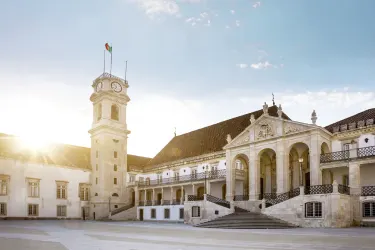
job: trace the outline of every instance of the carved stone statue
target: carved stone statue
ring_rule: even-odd
[[[314,109],[311,116],[312,123],[315,125],[317,120],[317,115]]]
[[[280,104],[277,111],[279,119],[280,117],[281,119],[283,111],[282,110],[281,104]]]
[[[230,134],[227,134],[227,139],[226,137],[227,143],[229,143],[233,140],[232,139]]]
[[[264,114],[268,114],[268,106],[266,102],[265,102],[263,106],[263,110]]]
[[[256,121],[254,115],[255,114],[251,114],[250,120],[251,124],[255,124],[253,123]]]

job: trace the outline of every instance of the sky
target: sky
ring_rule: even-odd
[[[311,113],[315,108],[318,118],[317,124],[323,126],[375,106],[375,14],[375,1],[371,0],[259,0],[70,0],[60,1],[38,0],[0,1],[0,106],[0,133],[47,138],[52,141],[90,147],[90,137],[88,133],[92,123],[92,105],[88,99],[93,91],[91,85],[93,80],[103,72],[103,60],[104,44],[108,41],[113,47],[113,74],[123,77],[126,59],[128,63],[127,78],[130,86],[128,92],[131,100],[128,105],[127,123],[131,133],[128,140],[128,153],[153,157],[173,138],[175,127],[178,135],[262,108],[264,101],[271,105],[273,92],[277,106],[281,104],[285,113],[294,120],[311,124]],[[107,54],[107,72],[109,58]]]

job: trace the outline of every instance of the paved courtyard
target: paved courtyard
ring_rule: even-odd
[[[375,243],[375,229],[367,228],[335,229],[299,229],[277,230],[231,230],[195,228],[181,224],[152,223],[142,222],[102,222],[80,221],[0,221],[0,250],[43,249],[53,250],[67,249],[76,250],[114,249],[129,250],[165,250],[169,249],[180,250],[193,250],[256,249],[286,249],[290,250],[295,249],[336,249],[358,250],[363,249],[374,249]]]

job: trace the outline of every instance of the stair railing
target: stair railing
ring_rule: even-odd
[[[207,201],[211,202],[224,207],[229,208],[230,208],[230,202],[227,201],[211,195],[207,194],[206,193],[206,197]]]
[[[110,214],[111,216],[115,215],[119,213],[127,210],[134,207],[134,204],[129,204],[127,205],[126,205],[122,207],[116,209],[112,211],[111,212]]]
[[[285,201],[291,199],[300,195],[300,187],[299,187],[285,193],[279,194],[274,197],[273,197],[266,199],[266,207],[269,207]]]

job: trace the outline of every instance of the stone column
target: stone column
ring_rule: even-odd
[[[320,168],[320,154],[321,150],[320,149],[320,144],[319,135],[316,131],[315,133],[311,135],[310,148],[310,183],[312,186],[315,185],[321,185],[322,183],[322,176]]]
[[[196,190],[195,189],[195,184],[192,184],[192,195],[195,195]]]
[[[230,151],[228,150],[226,150],[226,200],[229,201],[233,200],[233,185],[232,187],[233,182],[233,178],[232,165]]]
[[[353,217],[354,225],[358,225],[360,223],[361,219],[361,214],[360,197],[361,193],[360,172],[360,166],[358,163],[354,162],[349,162],[349,179],[350,193],[352,197]]]
[[[249,167],[250,190],[249,194],[250,194],[249,200],[257,200],[259,199],[260,185],[260,164],[258,155],[256,153],[255,149],[253,145],[251,145],[250,148]]]
[[[138,206],[139,204],[139,197],[140,199],[139,195],[140,197],[139,192],[140,192],[138,188],[139,187],[135,187],[134,189],[135,195],[135,206]]]
[[[297,161],[293,161],[293,189],[299,187],[300,185],[300,168],[298,160]]]
[[[162,186],[161,192],[162,196],[161,194],[161,203],[159,204],[163,205],[164,201],[164,190]]]
[[[184,186],[181,186],[181,192],[180,203],[181,205],[184,204],[184,198],[185,200],[184,191]]]
[[[272,180],[271,169],[271,165],[266,165],[265,168],[265,184],[266,188],[265,189],[265,193],[271,193],[272,191]]]
[[[152,192],[152,205],[155,205],[155,190],[153,187]]]
[[[206,188],[207,195],[208,193],[210,196],[211,192],[211,183],[208,179],[206,184],[207,185]]]
[[[144,189],[144,205],[146,205],[147,199],[147,191],[148,190]]]
[[[279,139],[278,141],[277,139],[277,144],[276,149],[277,147],[276,158],[276,167],[277,187],[277,193],[279,194],[283,193],[287,191],[287,185],[289,182],[289,177],[287,169],[288,164],[284,164],[287,163],[288,156],[285,152],[284,140],[283,139]]]

